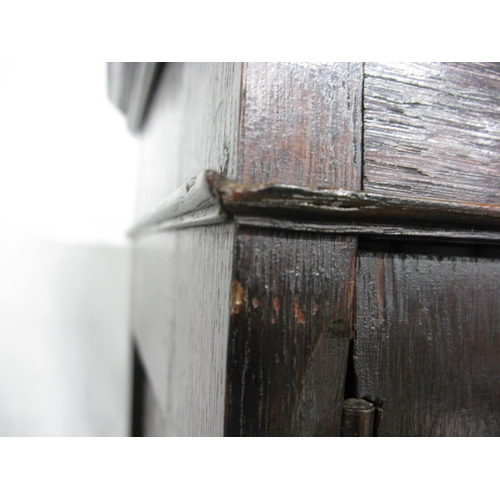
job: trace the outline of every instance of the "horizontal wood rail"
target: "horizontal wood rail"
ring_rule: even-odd
[[[266,184],[251,185],[237,184],[213,171],[208,170],[189,181],[181,188],[165,199],[159,207],[141,220],[130,230],[129,235],[133,238],[152,232],[218,223],[230,220],[242,225],[302,231],[327,232],[346,234],[363,234],[377,236],[389,236],[426,237],[500,241],[500,206],[447,200],[394,197],[349,190]]]

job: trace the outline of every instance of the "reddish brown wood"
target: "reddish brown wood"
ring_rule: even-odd
[[[243,69],[243,85],[240,124],[237,181],[244,183],[265,183],[272,182],[305,186],[313,185],[353,189],[359,189],[361,179],[361,123],[362,63],[245,63]]]
[[[434,198],[485,203],[500,203],[500,63],[366,63],[364,89],[364,189],[375,193],[425,198]]]

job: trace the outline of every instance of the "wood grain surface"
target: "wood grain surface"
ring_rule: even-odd
[[[366,63],[364,67],[364,167],[363,186],[367,191],[384,194],[488,203],[499,203],[500,197],[500,63]]]
[[[137,241],[134,249],[133,302],[132,327],[156,405],[146,405],[145,428],[154,428],[156,433],[160,432],[155,422],[165,421],[164,436],[221,436],[223,432],[226,359],[229,325],[229,307],[234,226],[227,224],[217,225],[148,235]],[[162,418],[157,417],[158,410],[163,414]]]
[[[425,254],[416,254],[416,247],[409,253],[398,254],[374,252],[361,252],[358,257],[357,274],[357,307],[356,336],[353,357],[352,390],[359,396],[374,402],[379,408],[377,436],[500,436],[500,293],[500,252],[496,249],[496,258],[468,257],[460,254],[479,251],[468,248],[439,248],[425,247]]]
[[[137,219],[141,218],[153,209],[167,196],[205,169],[211,169],[234,178],[236,169],[236,156],[240,105],[241,63],[168,63],[162,72],[141,134],[140,169],[137,204]]]
[[[240,124],[237,181],[243,183],[263,183],[274,182],[304,186],[315,185],[319,186],[358,189],[361,184],[361,132],[362,64],[356,63],[245,63],[243,69],[243,83]]]
[[[354,299],[353,294],[356,238],[240,229],[237,236],[233,281],[231,324],[228,357],[228,377],[226,419],[226,436],[323,436],[340,435],[345,376]]]

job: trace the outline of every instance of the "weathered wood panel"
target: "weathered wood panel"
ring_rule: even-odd
[[[496,251],[497,259],[460,256],[464,249],[437,248],[440,255],[400,254],[361,252],[358,257],[357,280],[357,307],[356,336],[351,377],[352,392],[377,404],[381,408],[377,432],[379,436],[500,436],[500,430],[500,285],[500,251]]]
[[[224,404],[229,323],[229,307],[234,227],[228,223],[144,236],[136,242],[134,250],[133,301],[132,326],[147,376],[163,419],[158,419],[157,412],[147,413],[151,405],[146,405],[145,427],[159,432],[156,424],[149,424],[148,419],[165,422],[164,434],[174,436],[223,435]]]
[[[232,436],[323,436],[340,435],[345,376],[353,310],[354,270],[356,238],[245,229],[238,230],[232,296],[231,330],[228,355],[228,376],[226,422],[226,434]]]
[[[273,182],[303,186],[319,186],[355,189],[360,188],[361,139],[362,63],[244,63],[237,180],[243,183],[264,183]]]
[[[137,218],[141,218],[159,204],[164,198],[202,170],[209,169],[234,177],[236,168],[236,156],[240,103],[241,79],[241,63],[169,63],[163,70],[144,124],[141,140],[140,171],[137,205]]]
[[[375,193],[416,197],[500,203],[500,63],[366,63],[364,85],[364,189]]]

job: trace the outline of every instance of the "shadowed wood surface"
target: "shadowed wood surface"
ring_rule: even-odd
[[[363,185],[365,190],[382,194],[479,202],[496,204],[500,202],[500,63],[366,63],[364,87],[364,172]]]
[[[243,183],[267,183],[271,182],[304,186],[316,185],[320,186],[356,189],[361,187],[361,137],[362,63],[245,63],[243,69],[243,83],[239,140],[237,181]]]
[[[353,360],[357,395],[376,403],[380,409],[377,436],[500,436],[500,293],[500,251],[495,259],[454,256],[420,255],[361,252],[358,257],[357,278],[357,309],[356,336]]]
[[[211,169],[234,178],[236,167],[236,157],[240,103],[241,63],[169,63],[163,69],[145,121],[141,138],[140,170],[137,205],[137,219],[141,219],[181,185],[205,169]]]
[[[146,404],[145,429],[149,428],[148,419],[165,422],[164,436],[188,436],[223,435],[226,358],[229,324],[229,304],[234,226],[226,224],[211,226],[148,235],[136,242],[134,250],[133,301],[132,326],[147,376],[162,418],[147,412],[154,406]],[[160,432],[155,424],[155,433]]]
[[[147,396],[144,413],[144,428],[146,435],[223,435],[226,357],[229,317],[228,309],[234,238],[234,226],[219,224],[168,232],[156,232],[157,226],[134,242],[132,325],[147,378]],[[207,168],[231,176],[235,176],[241,85],[241,63],[168,63],[162,72],[142,130],[137,203],[137,220],[153,215],[152,226],[157,225],[158,208],[162,219],[165,214],[163,202],[177,189],[184,186],[174,197],[174,212],[177,222],[188,212],[196,218],[198,224],[209,224],[217,218],[218,206],[205,202],[210,196],[192,196],[190,179]]]
[[[340,435],[344,387],[353,304],[354,269],[356,238],[240,229],[237,237],[232,294],[231,328],[229,341],[226,434],[230,436],[324,436]]]

